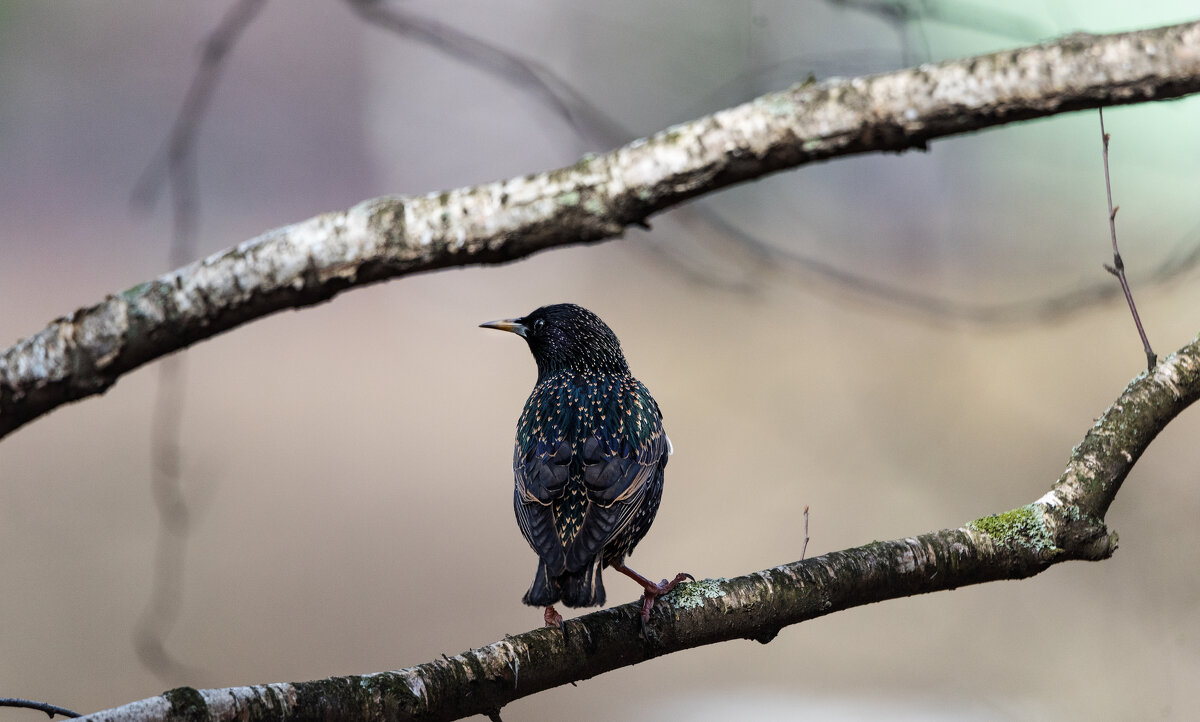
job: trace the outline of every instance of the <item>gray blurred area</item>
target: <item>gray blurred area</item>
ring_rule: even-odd
[[[1070,311],[1036,301],[1112,281],[1100,267],[1110,259],[1096,113],[1087,111],[936,142],[928,152],[834,160],[719,193],[615,242],[548,252],[512,265],[440,272],[348,292],[322,306],[263,319],[188,349],[182,437],[183,489],[192,512],[180,611],[164,645],[191,673],[164,679],[138,662],[132,636],[150,592],[158,524],[148,480],[155,367],[129,374],[105,395],[57,410],[0,443],[0,692],[93,712],[184,684],[207,687],[309,679],[410,666],[532,628],[542,614],[519,603],[536,564],[511,515],[511,434],[536,370],[519,340],[477,329],[478,323],[566,300],[594,309],[618,332],[634,372],[654,391],[675,447],[658,521],[629,563],[649,576],[730,577],[799,558],[804,505],[811,507],[810,555],[951,526],[1036,500],[1059,475],[1074,444],[1145,363],[1127,308],[1116,299]],[[547,67],[613,121],[601,132],[573,127],[530,87],[364,22],[340,2],[269,2],[231,52],[199,137],[198,258],[280,225],[380,195],[434,191],[544,170],[815,75],[853,75],[1036,42],[1067,32],[1136,29],[1186,20],[1191,3],[914,3],[925,14],[904,25],[838,3],[512,0],[395,5]],[[504,709],[505,720],[1193,719],[1200,708],[1199,414],[1189,410],[1166,430],[1137,465],[1108,516],[1122,547],[1109,562],[1057,566],[1037,578],[872,605],[785,629],[771,645],[738,641],[684,652],[525,699]],[[140,174],[161,148],[208,35],[231,3],[0,2],[0,347],[39,330],[52,319],[169,270],[170,204],[132,210],[129,197]],[[1107,116],[1121,247],[1152,343],[1165,354],[1200,331],[1198,272],[1151,283],[1154,270],[1200,245],[1200,100],[1114,108]],[[958,311],[1018,303],[1001,324],[967,320]],[[633,601],[638,588],[609,574],[610,600]],[[760,247],[729,242],[716,222],[750,235]],[[915,308],[904,293],[946,300]],[[35,719],[38,713],[6,709],[3,719]]]

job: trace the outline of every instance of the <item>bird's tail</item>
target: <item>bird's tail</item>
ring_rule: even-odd
[[[597,558],[585,568],[577,572],[566,572],[556,577],[550,576],[544,561],[539,560],[537,571],[533,582],[523,598],[524,603],[531,606],[549,606],[560,601],[568,607],[600,606],[605,603],[606,595],[601,576],[601,559]]]
[[[560,576],[557,580],[563,604],[569,607],[601,606],[605,603],[606,595],[601,576],[601,567],[602,561],[599,555],[594,561],[583,569],[577,572],[567,572]]]
[[[544,561],[539,560],[537,571],[533,582],[523,598],[524,603],[531,606],[549,606],[559,601],[561,594],[556,580],[549,575]]]

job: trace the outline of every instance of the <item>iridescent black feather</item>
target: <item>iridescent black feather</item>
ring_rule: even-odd
[[[611,564],[622,564],[648,530],[659,506],[670,445],[663,428],[660,409],[644,385],[631,375],[615,335],[595,314],[573,304],[558,304],[537,309],[523,318],[486,325],[524,335],[538,365],[538,380],[518,422],[514,458],[515,491],[514,506],[521,531],[540,558],[536,576],[523,601],[533,606],[548,606],[560,601],[571,607],[602,605],[606,599],[600,571]]]

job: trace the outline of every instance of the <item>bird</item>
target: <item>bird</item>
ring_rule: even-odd
[[[540,307],[526,316],[483,323],[481,327],[515,333],[524,338],[537,364],[537,380],[518,420],[513,460],[514,508],[520,530],[539,558],[534,580],[522,600],[526,605],[544,607],[544,624],[564,629],[562,617],[553,606],[559,602],[568,607],[602,606],[607,599],[601,571],[609,567],[631,578],[643,588],[641,619],[643,634],[656,600],[692,575],[684,573],[656,584],[624,564],[649,529],[661,502],[666,464],[673,449],[663,427],[661,410],[645,385],[632,376],[616,335],[596,314],[575,304],[562,303]]]

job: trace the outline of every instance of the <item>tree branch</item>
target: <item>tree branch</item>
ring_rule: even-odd
[[[53,704],[17,698],[0,698],[0,707],[28,708],[46,713],[51,720],[56,714],[71,718],[76,718],[81,715],[70,710]]]
[[[508,702],[554,687],[681,650],[739,638],[770,642],[782,627],[864,604],[997,580],[1026,578],[1066,560],[1102,560],[1113,554],[1117,537],[1106,528],[1103,517],[1129,470],[1161,429],[1200,396],[1200,343],[1198,339],[1134,379],[1074,449],[1066,470],[1046,495],[1025,507],[972,521],[962,527],[840,551],[730,579],[712,579],[681,585],[655,610],[646,640],[640,637],[637,602],[592,613],[566,622],[565,634],[544,627],[460,654],[402,670],[292,684],[286,683],[199,691],[186,688],[85,717],[90,722],[241,722],[305,720],[451,720],[475,714],[494,714]]]
[[[444,267],[511,261],[547,248],[616,237],[629,225],[645,225],[647,217],[698,195],[787,168],[843,155],[924,147],[931,139],[1078,109],[1170,98],[1200,91],[1200,22],[1109,36],[1075,35],[1047,44],[873,76],[799,85],[670,129],[599,156],[587,156],[573,166],[541,174],[419,197],[384,197],[272,231],[68,315],[0,353],[0,437],[62,404],[105,391],[119,376],[147,362],[272,312],[323,302],[347,288]]]

